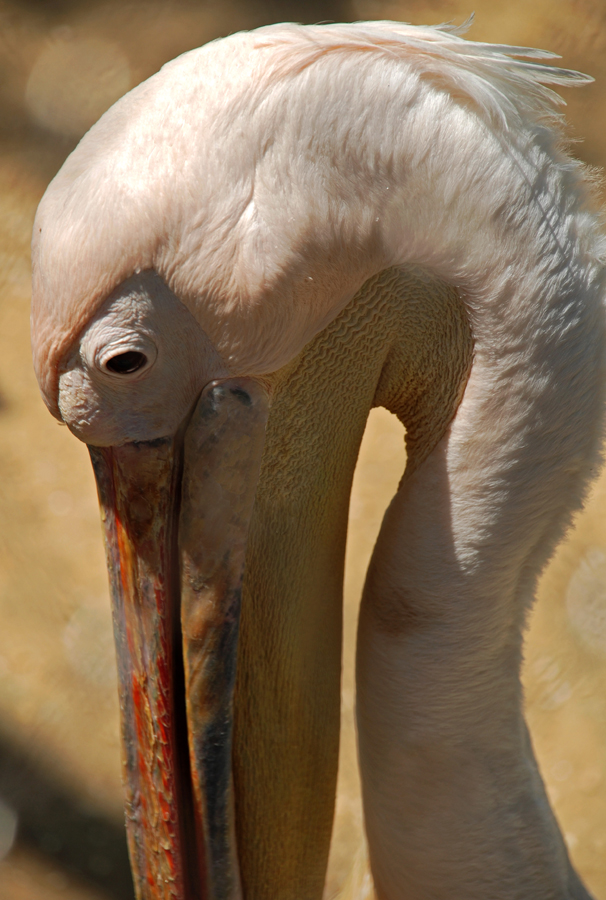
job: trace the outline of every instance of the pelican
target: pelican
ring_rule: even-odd
[[[37,376],[46,405],[91,451],[104,524],[119,669],[127,832],[139,900],[317,900],[322,896],[334,808],[339,732],[342,579],[349,493],[368,410],[384,405],[406,428],[407,465],[376,542],[362,599],[357,646],[357,723],[365,824],[374,888],[379,900],[586,900],[590,896],[573,868],[545,792],[524,718],[520,671],[524,625],[540,572],[580,505],[599,463],[604,404],[604,242],[585,172],[561,148],[556,97],[549,85],[578,85],[588,78],[550,65],[541,50],[469,42],[453,27],[422,28],[387,22],[305,27],[288,24],[237,34],[182,55],[116,103],[85,136],[50,185],[38,209],[33,236],[33,347]]]

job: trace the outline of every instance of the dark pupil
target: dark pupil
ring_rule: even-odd
[[[127,352],[117,355],[109,359],[106,364],[106,368],[115,373],[120,374],[128,374],[136,371],[146,364],[147,360],[146,356],[142,353],[137,351],[127,351]]]

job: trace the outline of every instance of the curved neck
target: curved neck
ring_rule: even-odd
[[[385,517],[367,576],[358,632],[358,727],[367,835],[378,898],[396,900],[404,883],[412,900],[428,896],[509,899],[524,885],[529,897],[585,900],[589,897],[570,865],[564,843],[548,803],[523,718],[519,675],[523,627],[539,573],[582,500],[588,482],[597,466],[604,407],[604,320],[597,280],[582,284],[583,263],[573,254],[566,268],[555,261],[546,275],[543,295],[520,296],[519,285],[503,281],[498,292],[481,305],[466,297],[474,338],[473,363],[462,400],[445,435],[403,482]],[[540,268],[526,278],[537,285]]]

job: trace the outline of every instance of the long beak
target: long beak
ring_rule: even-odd
[[[247,537],[260,466],[269,404],[265,390],[253,379],[229,379],[210,384],[203,392],[191,417],[177,436],[111,448],[90,448],[102,510],[112,599],[119,672],[127,830],[137,898],[141,900],[237,900],[241,895],[235,836],[231,751],[234,689],[241,591]]]

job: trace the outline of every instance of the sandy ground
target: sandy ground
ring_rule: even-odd
[[[280,19],[397,18],[415,22],[463,21],[471,7],[460,2],[240,3],[228,1],[220,5],[182,2],[115,4],[0,4],[0,428],[0,860],[0,900],[127,900],[132,896],[122,826],[116,687],[107,588],[95,492],[86,449],[49,417],[40,400],[30,365],[28,328],[29,280],[28,242],[35,207],[47,183],[81,134],[110,103],[172,56],[220,34]],[[524,675],[530,727],[542,770],[575,863],[598,899],[606,894],[606,477],[596,484],[586,508],[544,575],[528,635]],[[371,414],[355,479],[346,570],[342,753],[334,839],[327,889],[330,898],[346,876],[361,840],[362,824],[355,759],[353,660],[357,605],[366,566],[383,512],[405,465],[401,425],[384,410]],[[477,1],[473,38],[549,47],[564,55],[564,64],[591,72],[599,83],[567,97],[574,134],[588,138],[576,151],[594,166],[606,162],[606,133],[603,127],[606,92],[606,9],[596,0],[527,3],[515,0],[496,9],[494,4]]]

